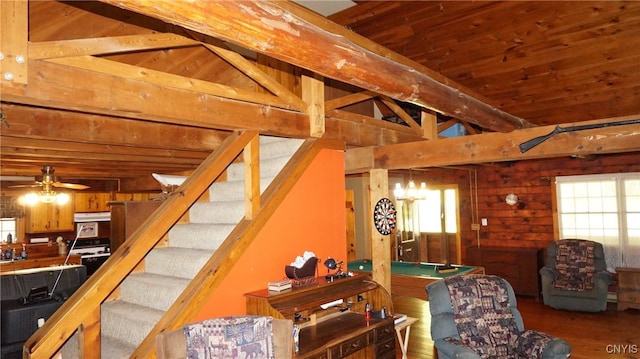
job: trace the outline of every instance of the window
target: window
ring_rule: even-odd
[[[0,242],[7,243],[10,234],[13,241],[16,241],[16,218],[2,218],[0,221]]]
[[[556,183],[559,231],[560,238],[572,238],[587,239],[603,243],[608,270],[614,271],[616,267],[640,267],[640,173],[611,174],[556,177]]]
[[[457,233],[457,214],[458,209],[455,189],[447,189],[439,190],[427,190],[427,199],[419,201],[420,223],[420,231],[424,233],[446,233],[453,234]],[[443,232],[443,220],[445,229]]]

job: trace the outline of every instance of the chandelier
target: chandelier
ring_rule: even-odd
[[[404,189],[400,183],[396,183],[395,188],[393,192],[396,199],[399,200],[405,200],[411,202],[415,200],[422,200],[426,199],[427,195],[427,189],[425,181],[420,184],[420,188],[417,188],[415,183],[411,178]]]

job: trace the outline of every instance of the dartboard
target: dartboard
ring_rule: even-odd
[[[396,210],[393,204],[390,199],[386,198],[381,198],[376,204],[374,210],[374,223],[378,232],[384,235],[389,235],[396,226]]]

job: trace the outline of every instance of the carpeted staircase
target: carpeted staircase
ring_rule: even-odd
[[[196,202],[189,210],[189,223],[178,223],[169,231],[167,247],[153,249],[145,259],[145,272],[130,274],[120,286],[120,296],[118,300],[104,302],[101,307],[101,357],[107,359],[128,358],[179,295],[244,216],[244,167],[243,163],[234,163],[227,169],[227,181],[214,183],[210,188],[210,202]],[[260,184],[262,193],[303,142],[302,140],[260,136]],[[63,359],[77,358],[77,339],[75,335],[63,346]]]

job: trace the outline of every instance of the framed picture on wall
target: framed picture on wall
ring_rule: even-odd
[[[76,231],[78,238],[94,238],[98,236],[98,222],[86,222],[84,223],[77,223]]]

